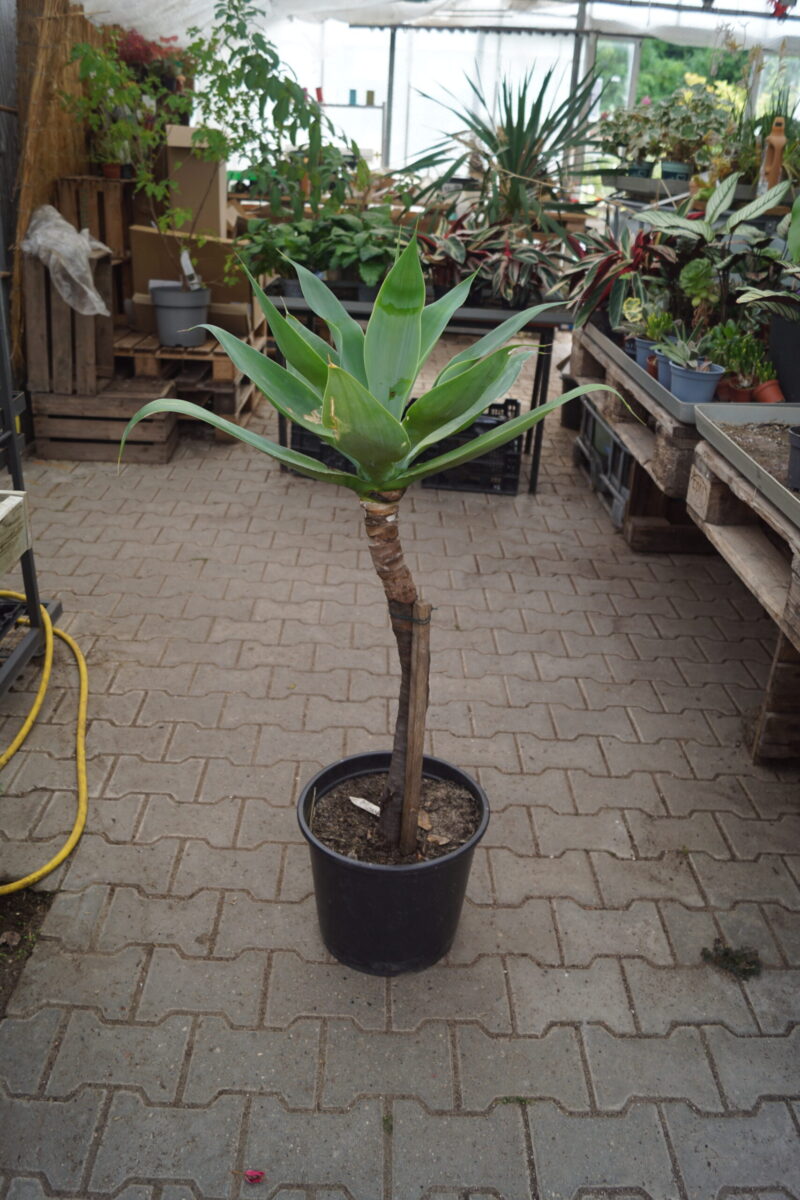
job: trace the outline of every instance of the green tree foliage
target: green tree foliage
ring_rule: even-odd
[[[679,87],[684,84],[687,73],[731,84],[740,84],[746,67],[747,55],[746,51],[720,53],[715,49],[707,47],[689,47],[670,44],[654,38],[645,38],[642,42],[641,57],[636,96],[637,100],[647,96],[654,101],[667,98]]]

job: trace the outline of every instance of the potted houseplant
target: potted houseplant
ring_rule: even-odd
[[[707,334],[703,335],[696,330],[686,333],[681,329],[672,340],[660,342],[655,348],[670,361],[670,389],[677,398],[685,403],[709,403],[725,370],[721,365],[714,363],[707,357],[710,346]]]
[[[753,398],[756,403],[780,403],[786,401],[776,376],[774,364],[765,354],[756,371],[756,380],[753,387]]]
[[[397,520],[400,502],[408,486],[428,475],[469,460],[514,438],[566,400],[593,389],[589,384],[488,432],[456,450],[421,463],[418,456],[450,433],[466,428],[493,401],[507,394],[529,353],[505,343],[546,305],[516,314],[460,353],[439,373],[435,386],[410,403],[417,373],[470,289],[469,278],[427,308],[416,240],[412,239],[381,286],[365,333],[321,281],[300,265],[296,267],[305,298],[331,332],[331,345],[300,324],[284,318],[253,280],[255,291],[288,367],[284,368],[220,328],[209,327],[237,367],[249,376],[281,414],[315,433],[349,460],[352,470],[334,470],[185,401],[163,400],[145,405],[128,423],[122,443],[137,421],[164,410],[204,420],[310,478],[349,489],[359,498],[372,560],[383,587],[400,661],[400,688],[392,752],[359,756],[327,767],[304,787],[298,806],[299,824],[310,847],[321,930],[328,949],[348,966],[382,975],[429,966],[446,952],[453,939],[472,854],[488,820],[488,804],[480,787],[458,768],[435,759],[421,760],[427,688],[423,634],[430,614],[403,559]],[[420,830],[417,811],[421,776],[458,789],[472,815],[457,844]],[[360,850],[334,850],[319,828],[333,804],[343,820],[355,817],[369,826]],[[351,793],[364,802],[365,776],[378,776],[378,816],[366,816],[346,799]],[[343,784],[344,798],[332,795]]]

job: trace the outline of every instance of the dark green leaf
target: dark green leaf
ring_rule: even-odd
[[[398,420],[402,415],[418,370],[421,342],[421,316],[425,302],[425,284],[420,265],[416,238],[412,238],[382,284],[369,321],[364,342],[364,360],[369,390]]]

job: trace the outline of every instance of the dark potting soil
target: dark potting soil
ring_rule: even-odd
[[[348,857],[373,864],[402,865],[438,858],[458,848],[474,834],[480,822],[480,808],[474,797],[457,783],[423,778],[422,795],[416,853],[404,857],[383,839],[378,828],[379,818],[361,810],[350,801],[349,796],[355,796],[379,805],[385,784],[386,774],[371,774],[344,781],[315,802],[311,816],[310,827],[315,836],[329,848]]]
[[[7,1002],[23,969],[25,962],[32,952],[36,944],[38,933],[56,893],[26,889],[0,896],[0,1018],[4,1014]]]
[[[775,479],[786,488],[788,482],[789,438],[787,426],[779,423],[735,425],[720,423],[719,428]]]

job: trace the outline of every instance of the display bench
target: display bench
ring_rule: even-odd
[[[643,552],[708,553],[708,543],[687,514],[685,502],[694,453],[699,437],[694,421],[694,406],[680,402],[598,329],[590,325],[574,332],[570,369],[571,379],[577,384],[603,382],[619,393],[619,397],[609,394],[592,396],[595,410],[632,458],[628,500],[622,523],[623,535],[632,549]]]
[[[763,406],[714,404],[698,406],[697,423],[703,438],[695,450],[688,488],[687,510],[695,523],[776,624],[776,643],[764,698],[752,735],[752,754],[758,760],[800,757],[800,495],[792,492],[765,469],[730,436],[734,426],[751,423],[788,426],[800,422],[800,406]]]

